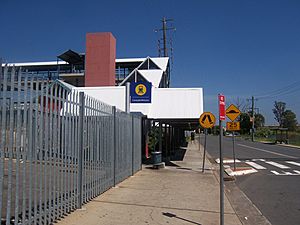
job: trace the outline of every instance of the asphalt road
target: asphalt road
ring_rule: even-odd
[[[236,158],[241,161],[236,166],[250,166],[258,171],[255,173],[236,177],[236,183],[238,186],[256,206],[269,221],[274,225],[296,225],[300,224],[300,149],[268,144],[247,141],[236,139],[235,146]],[[219,158],[219,141],[218,137],[208,135],[207,140],[207,151],[213,159]],[[232,137],[223,137],[223,154],[224,158],[232,159]],[[232,167],[234,164],[226,164]],[[203,137],[201,141],[203,144]]]

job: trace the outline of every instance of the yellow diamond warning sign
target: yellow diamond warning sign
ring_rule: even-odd
[[[212,128],[214,125],[216,120],[214,115],[212,113],[208,112],[203,112],[205,113],[201,114],[199,121],[200,125],[204,128]]]
[[[227,122],[226,125],[226,130],[229,131],[239,131],[240,129],[240,122]]]
[[[231,104],[226,110],[226,116],[232,121],[234,121],[241,113],[241,112],[235,105]]]

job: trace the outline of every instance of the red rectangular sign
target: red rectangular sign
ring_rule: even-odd
[[[219,119],[221,120],[225,120],[226,118],[225,102],[225,96],[221,94],[218,95],[219,101]]]

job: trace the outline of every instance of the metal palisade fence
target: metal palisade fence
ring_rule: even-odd
[[[50,224],[72,211],[80,207],[87,202],[141,169],[141,138],[142,126],[141,118],[118,110],[114,107],[103,103],[75,90],[70,90],[60,82],[47,80],[35,77],[30,74],[19,69],[4,67],[3,75],[1,75],[0,114],[0,206],[2,224]]]

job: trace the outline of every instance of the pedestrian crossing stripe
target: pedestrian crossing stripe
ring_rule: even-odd
[[[300,163],[299,163],[292,161],[287,161],[285,162],[293,165],[300,166]]]
[[[265,167],[264,167],[254,162],[246,161],[245,163],[255,168],[255,169],[262,170],[267,168]]]
[[[287,172],[283,171],[280,173],[276,171],[273,170],[269,171],[275,175],[284,176],[298,176],[300,175],[300,171],[296,170],[293,170],[293,172]]]
[[[281,169],[281,171],[279,172],[274,170],[270,170],[270,171],[273,175],[286,176],[296,176],[300,175],[300,171],[291,169],[291,166],[296,166],[300,167],[300,162],[288,161],[280,162],[280,163],[264,159],[254,159],[246,160],[236,159],[236,162],[241,163],[245,163],[252,167],[253,169],[260,170],[264,170],[269,169],[261,164],[265,164],[264,163],[273,167],[275,167]],[[234,159],[225,159],[223,160],[224,164],[234,164],[233,163]],[[220,163],[219,157],[218,159],[214,160],[218,163]],[[282,171],[282,169],[288,169],[291,171]],[[289,164],[289,166],[287,165],[282,164],[285,163]],[[227,165],[223,166],[225,167]]]
[[[273,166],[277,167],[281,169],[289,169],[290,167],[280,164],[276,162],[268,161],[264,162]]]

